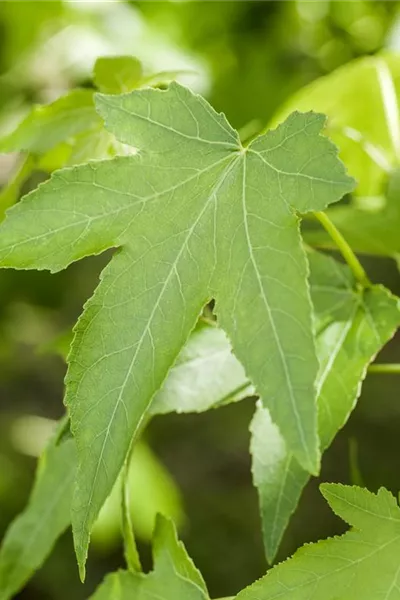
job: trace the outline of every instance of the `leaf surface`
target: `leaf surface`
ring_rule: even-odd
[[[342,536],[301,547],[292,558],[270,570],[266,576],[237,595],[237,600],[274,600],[280,598],[287,600],[309,600],[314,597],[320,600],[353,600],[358,597],[367,600],[398,600],[400,596],[400,574],[399,563],[400,541],[400,510],[393,495],[383,488],[375,495],[365,489],[335,484],[322,484],[321,490],[333,511],[353,528]]]
[[[153,543],[154,570],[149,574],[145,575],[139,573],[119,572],[109,575],[91,598],[91,600],[129,600],[135,598],[135,600],[159,599],[168,600],[208,600],[208,593],[204,582],[200,574],[189,557],[182,543],[178,542],[175,529],[171,521],[159,516],[156,526]]]
[[[320,366],[317,383],[319,417],[318,422],[321,449],[325,450],[346,422],[358,399],[367,368],[379,351],[392,336],[400,325],[400,301],[381,286],[374,286],[361,292],[356,289],[356,284],[348,268],[329,257],[313,252],[310,256],[310,283],[315,312],[316,342]],[[264,545],[269,562],[273,561],[290,517],[296,507],[303,489],[309,477],[289,450],[277,427],[272,422],[268,412],[259,406],[251,426],[252,437],[251,446],[253,461],[253,479],[258,490],[263,528]]]
[[[77,259],[115,247],[119,248],[103,272],[100,283],[78,323],[69,360],[66,401],[80,457],[72,520],[77,557],[83,571],[92,525],[119,472],[131,442],[153,398],[179,354],[208,299],[215,297],[219,322],[231,340],[234,351],[296,456],[306,470],[317,472],[319,463],[314,382],[317,370],[307,278],[307,264],[294,211],[321,210],[354,186],[336,155],[336,148],[320,133],[325,118],[312,113],[292,115],[281,127],[255,139],[248,148],[242,148],[236,131],[200,97],[174,82],[166,91],[147,89],[120,96],[97,96],[97,106],[108,128],[120,142],[139,148],[134,155],[60,171],[11,210],[0,230],[0,265],[9,267],[60,270]]]
[[[13,522],[6,533],[0,551],[0,600],[7,600],[22,588],[27,581],[42,564],[47,557],[56,541],[70,523],[70,507],[72,499],[74,479],[76,472],[76,451],[74,441],[70,437],[57,443],[52,443],[40,460],[37,477],[27,506],[24,510]]]

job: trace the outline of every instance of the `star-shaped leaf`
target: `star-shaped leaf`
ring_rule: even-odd
[[[152,400],[187,339],[205,303],[215,297],[219,322],[228,335],[234,350],[297,459],[308,471],[317,472],[319,461],[314,382],[318,368],[313,341],[306,258],[302,248],[296,211],[321,210],[354,187],[337,156],[335,147],[320,133],[325,117],[312,113],[292,115],[277,129],[255,139],[248,147],[242,147],[236,131],[201,98],[178,84],[172,84],[166,91],[147,89],[120,96],[97,96],[97,108],[118,141],[138,148],[137,154],[60,171],[13,209],[0,229],[0,266],[60,270],[75,260],[111,248],[119,248],[102,274],[101,281],[77,325],[69,363],[66,400],[78,449],[79,465],[72,518],[77,556],[83,571],[91,527],[120,470],[132,440]]]
[[[400,541],[400,509],[393,495],[383,488],[375,495],[365,489],[335,484],[322,484],[321,490],[333,511],[353,528],[343,536],[307,545],[297,551],[293,558],[275,567],[263,578],[239,594],[236,600],[274,600],[278,599],[293,600],[353,600],[359,598],[365,600],[398,600],[400,596],[400,574],[399,563]]]

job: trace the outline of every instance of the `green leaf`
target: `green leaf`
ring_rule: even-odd
[[[76,260],[112,247],[120,247],[102,274],[100,284],[78,323],[69,360],[66,400],[78,449],[79,465],[73,512],[73,527],[77,556],[83,572],[91,527],[121,468],[133,436],[207,301],[214,296],[221,326],[229,336],[234,351],[299,461],[306,469],[317,473],[319,462],[314,384],[317,368],[311,321],[311,306],[306,278],[307,263],[293,210],[320,210],[354,187],[329,140],[319,134],[325,117],[311,113],[292,115],[280,128],[257,138],[245,149],[223,115],[217,113],[200,97],[174,82],[166,91],[148,89],[121,96],[97,96],[97,106],[111,132],[122,142],[139,148],[136,154],[61,171],[12,209],[0,229],[0,265],[9,267],[59,270]]]
[[[391,493],[382,488],[375,494],[361,488],[332,484],[322,484],[321,490],[333,511],[353,527],[350,531],[339,537],[304,546],[292,558],[270,570],[266,576],[237,595],[237,600],[273,600],[281,597],[287,600],[304,600],[314,598],[321,600],[376,600],[380,598],[388,600],[395,600],[399,599],[400,581],[399,557],[400,547],[400,510],[395,499]]]
[[[98,58],[94,67],[94,82],[97,88],[102,92],[111,94],[115,94],[132,91],[140,86],[143,75],[141,63],[138,59],[132,56],[106,56]]]
[[[244,369],[233,353],[227,335],[218,327],[209,325],[203,322],[199,324],[192,333],[177,359],[161,389],[156,395],[150,407],[150,414],[201,412],[230,402],[237,401],[254,394],[254,388],[246,377]]]
[[[76,473],[76,455],[75,444],[70,436],[58,442],[53,442],[44,454],[40,461],[36,481],[27,506],[11,525],[5,535],[0,552],[0,600],[7,600],[20,590],[37,569],[41,566],[58,538],[70,524],[70,507],[72,499],[74,478]]]
[[[140,573],[120,572],[109,575],[91,598],[91,600],[128,600],[132,599],[139,600],[144,600],[148,598],[159,598],[165,600],[208,600],[208,593],[204,582],[200,574],[189,557],[182,543],[178,542],[175,529],[172,522],[159,516],[156,526],[153,544],[154,570],[146,576]]]
[[[373,254],[392,256],[400,252],[400,238],[398,234],[400,227],[400,194],[399,185],[392,181],[392,171],[396,171],[395,178],[399,178],[397,171],[400,165],[400,116],[399,109],[400,87],[400,58],[398,54],[385,53],[377,56],[359,59],[349,63],[330,74],[317,80],[293,96],[275,118],[273,122],[278,122],[294,110],[317,110],[328,114],[327,132],[340,149],[340,155],[352,175],[358,180],[357,195],[350,205],[334,207],[328,210],[328,215],[344,236],[354,251]],[[332,248],[332,241],[323,230],[308,231],[306,235],[308,243],[321,247]]]
[[[374,286],[361,292],[357,288],[349,269],[330,258],[314,252],[310,256],[311,275],[310,280],[312,297],[315,308],[315,324],[317,336],[317,350],[320,366],[317,382],[319,416],[318,420],[319,434],[322,451],[328,447],[336,434],[346,422],[358,399],[367,368],[379,351],[393,335],[400,324],[400,304],[398,299],[382,286]],[[290,517],[296,507],[303,489],[309,477],[290,452],[278,429],[272,422],[268,412],[259,406],[251,426],[252,435],[251,448],[253,459],[253,478],[258,490],[263,528],[264,544],[268,561],[273,561]]]
[[[42,154],[53,148],[61,142],[65,141],[83,131],[100,128],[101,121],[95,110],[93,102],[93,91],[77,89],[58,99],[51,104],[35,106],[15,130],[0,141],[0,152],[26,151],[36,154]]]

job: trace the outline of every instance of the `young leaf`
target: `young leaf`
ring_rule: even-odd
[[[343,234],[354,251],[392,256],[400,252],[400,221],[399,186],[393,186],[391,181],[394,176],[398,179],[398,174],[392,175],[398,166],[400,158],[400,117],[399,108],[400,86],[400,59],[398,54],[385,53],[377,56],[358,59],[347,64],[328,75],[317,80],[294,95],[273,120],[278,122],[294,110],[317,110],[328,114],[327,131],[339,148],[341,156],[350,172],[358,181],[356,193],[358,197],[348,205],[335,207],[328,211],[329,217]],[[332,240],[322,230],[312,230],[305,235],[309,243],[321,247],[332,247]],[[364,99],[360,110],[360,96]]]
[[[0,600],[7,600],[22,588],[27,581],[45,560],[59,536],[63,533],[70,523],[70,507],[72,499],[74,478],[76,473],[76,452],[74,440],[70,437],[57,443],[53,442],[40,460],[37,477],[27,507],[15,520],[6,533],[0,551]]]
[[[83,131],[100,128],[101,120],[95,110],[93,102],[93,91],[76,89],[50,104],[35,106],[15,130],[0,141],[0,152],[26,151],[36,154],[43,154],[65,140]]]
[[[318,421],[321,449],[325,450],[329,446],[337,432],[346,422],[358,399],[367,368],[378,352],[393,335],[400,324],[400,301],[381,286],[374,286],[361,292],[355,290],[355,282],[348,268],[321,254],[310,253],[310,281],[312,298],[314,302],[317,339],[317,350],[320,366],[317,382],[319,417]],[[264,544],[268,561],[273,561],[290,517],[294,511],[309,476],[301,467],[288,449],[277,427],[272,422],[266,409],[258,408],[251,426],[252,436],[251,449],[253,457],[253,478],[258,490],[263,528]]]
[[[143,77],[142,66],[139,60],[132,56],[108,56],[101,57],[96,61],[94,69],[94,82],[97,88],[102,92],[112,94],[116,94],[131,91],[139,86]]]
[[[400,510],[393,495],[382,487],[376,495],[364,489],[336,484],[322,484],[321,490],[333,511],[353,528],[342,536],[307,545],[297,551],[292,558],[270,570],[266,576],[237,595],[236,600],[274,600],[281,597],[287,600],[304,600],[314,598],[321,600],[352,600],[356,599],[373,600],[380,598],[388,600],[395,600],[399,599],[400,580],[399,557],[400,547]]]
[[[306,278],[307,266],[293,209],[305,211],[322,209],[354,187],[330,142],[320,134],[324,119],[320,114],[294,114],[276,130],[260,136],[245,149],[223,115],[215,113],[205,100],[174,82],[166,91],[148,89],[121,96],[98,96],[97,105],[109,129],[122,142],[139,148],[138,154],[60,171],[10,211],[0,230],[0,265],[9,267],[60,270],[77,259],[115,246],[120,248],[104,271],[100,283],[78,323],[69,360],[66,400],[78,449],[79,465],[73,512],[73,528],[77,556],[83,573],[91,527],[121,468],[133,436],[197,320],[204,304],[214,296],[221,325],[227,332],[235,352],[281,430],[291,450],[306,469],[316,473],[319,463],[314,382],[317,369],[311,323],[311,308]]]
[[[153,544],[154,570],[146,576],[140,573],[120,572],[109,575],[91,598],[91,600],[129,600],[134,598],[138,600],[154,598],[159,598],[165,600],[208,600],[208,593],[204,582],[200,574],[187,554],[183,544],[178,542],[175,529],[171,521],[159,516],[156,526]]]

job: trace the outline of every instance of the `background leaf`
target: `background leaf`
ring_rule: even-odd
[[[41,154],[53,148],[63,141],[83,131],[91,129],[98,129],[101,125],[101,121],[94,108],[93,101],[93,94],[91,90],[77,89],[47,105],[36,105],[14,131],[0,141],[0,152],[27,151],[37,154]]]
[[[97,88],[102,92],[112,94],[125,93],[131,91],[140,85],[143,75],[141,62],[137,58],[130,56],[106,56],[97,59],[94,69],[94,82]]]
[[[200,322],[189,338],[186,344],[179,355],[175,364],[171,369],[162,387],[155,397],[150,408],[150,414],[163,414],[171,412],[183,413],[190,412],[201,412],[230,402],[237,401],[254,394],[254,388],[246,377],[243,367],[232,352],[231,346],[225,333],[219,327]]]
[[[361,392],[361,384],[366,374],[367,366],[400,326],[400,308],[399,299],[391,295],[389,291],[380,286],[374,286],[361,292],[357,287],[348,268],[333,259],[318,253],[310,253],[310,283],[315,312],[315,324],[317,336],[317,350],[320,366],[317,382],[319,417],[319,433],[322,451],[328,447],[336,434],[346,422]],[[273,424],[267,412],[259,406],[251,426],[252,436],[251,449],[253,457],[253,479],[258,489],[265,550],[269,562],[273,562],[290,517],[297,505],[302,491],[309,477],[288,450],[277,427]]]

